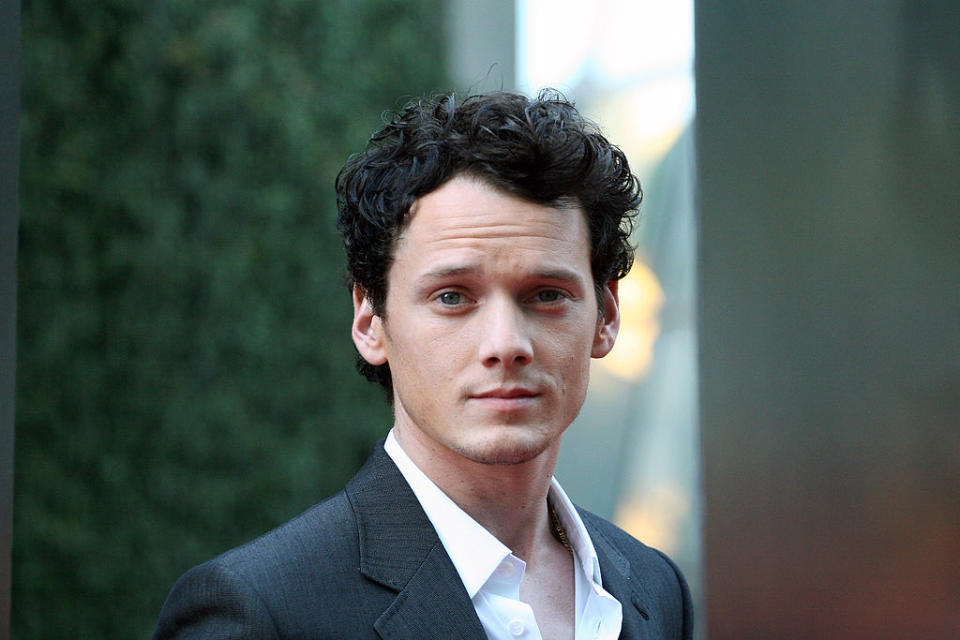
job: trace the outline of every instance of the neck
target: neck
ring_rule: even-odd
[[[491,464],[474,461],[440,444],[415,427],[397,422],[393,430],[399,444],[418,467],[448,496],[462,509],[521,558],[526,559],[546,544],[553,544],[547,505],[547,498],[559,448],[559,441],[553,443],[537,456],[515,464]]]

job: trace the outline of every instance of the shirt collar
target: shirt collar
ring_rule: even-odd
[[[463,582],[470,597],[473,598],[501,563],[511,554],[511,550],[477,522],[457,505],[415,464],[398,443],[392,429],[386,438],[385,449],[410,486],[436,531]],[[599,563],[596,552],[586,528],[575,507],[554,476],[551,481],[548,497],[562,525],[585,577],[597,586],[602,586]]]
[[[454,565],[471,599],[476,595],[503,560],[512,554],[510,550],[457,505],[418,467],[400,446],[391,430],[387,437],[384,447],[410,486],[435,529],[447,553]]]
[[[575,553],[575,558],[580,564],[584,575],[597,586],[602,586],[599,563],[595,548],[583,522],[573,503],[566,494],[555,477],[553,477],[548,495],[548,499],[552,505]]]

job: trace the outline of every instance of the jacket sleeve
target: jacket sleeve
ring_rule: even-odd
[[[279,638],[275,624],[262,599],[252,585],[229,569],[213,561],[193,568],[181,577],[171,591],[162,609],[153,640],[175,639],[184,640],[216,639],[221,640],[244,639],[272,639]]]

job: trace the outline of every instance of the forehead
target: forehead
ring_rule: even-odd
[[[589,238],[585,217],[581,208],[574,206],[553,206],[534,203],[505,192],[479,179],[468,176],[457,176],[435,190],[418,199],[411,208],[409,220],[398,240],[394,257],[399,259],[413,252],[418,259],[427,253],[481,252],[522,256],[532,252],[542,260],[554,254],[558,260],[585,259],[589,262]]]

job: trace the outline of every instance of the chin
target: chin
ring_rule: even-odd
[[[460,455],[474,462],[490,465],[517,465],[533,460],[542,454],[551,444],[551,439],[540,433],[530,434],[516,433],[516,428],[507,428],[508,433],[495,434],[482,441],[467,442],[452,448]]]

